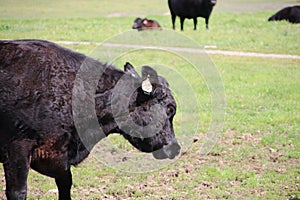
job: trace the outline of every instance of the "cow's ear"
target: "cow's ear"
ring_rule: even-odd
[[[141,87],[144,93],[148,95],[150,95],[151,94],[158,83],[158,76],[156,71],[152,68],[148,66],[143,66],[142,69],[142,85]]]
[[[132,65],[128,62],[126,62],[124,66],[124,71],[128,73],[132,76],[136,78],[140,77],[134,68],[133,65]]]

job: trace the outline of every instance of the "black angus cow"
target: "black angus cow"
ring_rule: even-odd
[[[0,41],[0,160],[3,164],[6,182],[6,195],[9,200],[16,199],[21,200],[26,199],[27,191],[27,177],[30,167],[44,175],[54,178],[58,188],[60,200],[71,199],[70,194],[72,178],[70,167],[79,163],[88,156],[89,152],[100,139],[112,133],[119,133],[135,147],[144,152],[152,152],[154,157],[158,159],[173,158],[179,154],[180,147],[175,138],[172,121],[176,111],[176,104],[166,80],[157,74],[155,70],[148,66],[142,67],[142,76],[139,76],[131,64],[126,63],[123,71],[112,66],[103,64],[82,54],[74,52],[47,41],[35,40],[16,40],[14,41]],[[94,111],[98,127],[94,127],[91,122],[90,114]],[[99,79],[94,78],[94,71],[89,72],[88,68],[102,73]],[[84,110],[85,106],[80,103],[89,105],[94,102],[92,110]],[[75,92],[78,96],[78,104],[71,103]],[[89,87],[93,82],[95,86],[94,90]],[[96,131],[102,129],[103,136]],[[75,124],[75,117],[81,120]],[[91,83],[83,81],[91,78]],[[155,113],[152,109],[159,106]],[[119,89],[114,89],[117,84]],[[92,91],[91,95],[86,91]],[[122,84],[118,84],[122,80]]]
[[[269,21],[277,21],[286,20],[290,22],[291,23],[300,23],[300,6],[290,6],[292,7],[287,7],[282,9],[273,15],[267,20]]]
[[[137,29],[138,31],[147,30],[151,30],[155,29],[162,30],[162,29],[159,23],[155,20],[144,18],[144,19],[137,17],[134,21],[134,23],[132,27],[133,29]]]
[[[191,19],[193,19],[194,23],[194,30],[196,30],[197,24],[197,17],[201,17],[205,18],[206,28],[207,30],[208,28],[209,18],[213,9],[217,2],[217,0],[168,0],[168,3],[171,15],[172,21],[173,29],[175,29],[175,24],[176,16],[179,16],[180,19],[181,29],[183,32],[184,21],[186,18]]]

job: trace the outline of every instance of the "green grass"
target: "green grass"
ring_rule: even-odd
[[[300,83],[298,77],[300,76],[299,61],[295,60],[233,57],[221,56],[212,56],[212,59],[218,67],[225,85],[227,105],[224,132],[217,145],[209,155],[200,158],[198,152],[202,143],[201,139],[196,143],[177,161],[164,169],[143,174],[133,174],[111,169],[98,162],[92,155],[85,162],[78,167],[72,169],[74,178],[73,195],[74,199],[101,199],[105,196],[109,199],[159,199],[168,194],[168,198],[181,199],[214,199],[218,198],[225,199],[280,199],[299,198],[299,181],[300,173],[299,169],[300,151],[299,145],[300,141],[299,112],[299,90]],[[50,191],[55,188],[54,180],[32,172],[29,177],[29,199],[54,199],[57,194]],[[127,148],[121,140],[122,148]],[[200,133],[197,137],[203,137]]]
[[[299,121],[299,106],[300,93],[298,92],[300,84],[298,77],[299,75],[299,60],[277,59],[267,59],[263,58],[259,59],[249,58],[231,57],[230,60],[226,57],[222,56],[213,56],[217,61],[215,62],[220,68],[225,86],[228,106],[227,111],[228,115],[227,120],[229,120],[233,123],[239,121],[237,128],[241,131],[251,130],[254,131],[261,129],[265,131],[274,131],[274,127],[276,127],[276,132],[284,133],[288,122],[291,127],[288,129],[296,128]],[[245,123],[245,121],[252,122],[254,126],[250,123]],[[234,127],[230,127],[231,129],[235,129]]]
[[[2,18],[9,19],[14,19],[53,18],[78,18],[76,17],[85,18],[102,17],[125,16],[146,15],[150,13],[158,15],[162,15],[166,12],[168,12],[168,7],[166,2],[159,0],[144,1],[134,0],[125,0],[121,2],[117,0],[104,1],[92,0],[87,1],[73,0],[62,1],[56,0],[49,1],[37,0],[14,1],[6,0],[1,0],[1,6],[0,11]]]
[[[293,54],[300,55],[300,50],[299,46],[300,40],[299,36],[300,32],[299,25],[291,24],[287,22],[268,22],[267,19],[273,12],[263,12],[254,14],[239,14],[217,13],[211,17],[210,26],[210,30],[206,30],[204,26],[204,20],[199,20],[198,31],[192,31],[192,20],[187,20],[185,24],[185,30],[183,34],[189,37],[202,46],[208,45],[218,47],[216,49],[238,51],[247,51],[267,53],[272,53]],[[110,18],[100,17],[98,18],[72,18],[50,19],[38,19],[16,20],[12,19],[0,20],[0,38],[5,39],[31,38],[46,39],[54,41],[66,40],[67,41],[82,41],[101,42],[113,36],[121,33],[130,30],[133,23],[134,17],[126,17]],[[149,16],[158,20],[164,28],[171,28],[171,21],[169,16]],[[177,26],[179,29],[179,20],[177,20]]]
[[[186,91],[180,84],[179,78],[166,71],[176,71],[188,82],[195,93],[200,112],[198,118],[200,122],[196,134],[194,130],[193,117],[189,118],[183,113],[190,110],[179,109],[174,125],[178,136],[188,135],[198,139],[179,159],[160,170],[144,173],[128,173],[112,169],[122,165],[122,161],[112,166],[101,163],[94,154],[77,167],[72,169],[74,182],[71,195],[76,199],[197,199],[300,199],[300,172],[299,168],[300,158],[300,92],[300,59],[279,59],[213,55],[209,56],[221,75],[226,94],[226,112],[224,124],[224,131],[212,152],[205,156],[200,157],[199,152],[212,117],[210,93],[203,76],[199,76],[184,59],[177,55],[147,50],[140,50],[122,55],[113,63],[120,68],[128,59],[135,65],[152,64],[161,73],[167,76],[177,100],[181,102]],[[157,19],[163,27],[171,27],[170,16],[165,15],[168,11],[166,1],[143,1],[137,0],[127,1],[88,1],[90,2],[70,0],[59,3],[55,1],[1,1],[0,13],[0,39],[34,38],[56,41],[80,41],[101,42],[130,29],[135,16],[147,16]],[[250,3],[245,1],[228,0],[227,2],[218,1],[218,6],[212,16],[210,23],[210,30],[205,30],[203,20],[199,20],[199,27],[197,31],[192,30],[192,21],[185,21],[185,32],[177,32],[194,40],[201,46],[212,45],[222,50],[243,51],[300,55],[299,25],[293,25],[286,22],[266,22],[267,18],[281,6],[296,1],[284,1],[258,0]],[[28,199],[55,199],[57,195],[54,189],[56,188],[54,180],[31,171],[28,180]],[[127,151],[134,151],[128,143],[116,136],[105,139],[106,144],[110,142],[118,148]],[[94,54],[96,45],[63,45],[69,48],[90,55]],[[148,37],[134,37],[126,40],[131,43]],[[259,5],[267,6],[267,10],[253,11]],[[4,175],[0,179],[0,188],[5,188]],[[0,199],[4,199],[4,191],[0,189]],[[121,17],[106,17],[118,13]],[[193,54],[192,58],[199,59],[199,54]],[[140,36],[151,35],[151,33],[140,33]],[[250,12],[242,12],[248,7]]]
[[[54,0],[50,1],[36,0],[23,0],[25,1],[17,0],[13,1],[9,0],[1,0],[1,4],[0,11],[2,19],[31,19],[36,18],[40,19],[51,18],[87,18],[102,17],[125,16],[129,16],[134,17],[138,16],[159,15],[167,15],[169,12],[167,0],[124,0],[121,2],[117,0],[103,1],[91,0],[87,1],[71,0],[64,1]],[[217,6],[213,9],[218,13],[231,12],[238,13],[253,13],[258,11],[279,9],[284,6],[298,3],[294,0],[254,0],[250,2],[245,0],[227,0],[226,2],[222,1],[218,1]]]

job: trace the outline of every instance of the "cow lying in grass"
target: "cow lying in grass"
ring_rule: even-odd
[[[142,67],[142,76],[138,75],[131,63],[126,63],[123,71],[111,66],[103,64],[93,59],[47,41],[33,40],[18,40],[16,41],[0,41],[0,162],[3,162],[6,184],[6,195],[9,200],[16,199],[21,200],[26,199],[27,191],[27,178],[30,167],[40,173],[54,178],[58,188],[60,200],[71,199],[70,194],[72,179],[70,167],[79,163],[86,158],[93,147],[98,141],[112,133],[119,133],[141,152],[152,152],[154,157],[158,159],[168,158],[172,159],[179,154],[180,147],[175,138],[172,121],[176,111],[176,104],[166,80],[157,74],[155,70],[148,66]],[[93,127],[91,114],[95,110],[96,115],[97,127]],[[87,91],[90,87],[89,78],[96,88],[90,96]],[[121,78],[124,84],[117,85],[120,92],[113,94],[116,86]],[[94,105],[92,111],[86,110],[84,104]],[[103,74],[93,82],[95,72]],[[80,70],[86,78],[87,83],[78,75]],[[76,106],[72,100],[77,96],[80,101]],[[74,119],[82,119],[75,125]],[[160,107],[154,113],[152,109],[156,107]],[[98,133],[97,128],[103,130]]]
[[[159,23],[155,20],[148,19],[146,18],[142,19],[140,18],[136,18],[132,27],[133,29],[137,29],[139,31],[148,30],[152,30],[156,29],[158,30],[162,30],[162,29]]]
[[[287,7],[282,9],[273,15],[267,20],[269,21],[278,21],[285,20],[291,23],[300,23],[300,6],[290,6],[292,7]]]

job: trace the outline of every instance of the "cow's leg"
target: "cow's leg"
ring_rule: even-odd
[[[177,15],[171,14],[172,22],[172,26],[173,30],[175,30],[175,26],[176,16]]]
[[[197,28],[197,18],[195,18],[197,17],[193,18],[194,24],[194,30],[198,29]]]
[[[183,31],[183,27],[185,18],[184,17],[180,17],[180,18],[181,31]]]
[[[55,179],[56,184],[58,189],[59,195],[59,200],[71,200],[71,196],[70,194],[72,183],[72,175],[70,169],[67,170],[59,174]]]
[[[12,142],[8,145],[7,150],[6,158],[3,164],[4,168],[6,183],[6,195],[8,200],[25,200],[27,193],[27,179],[29,170],[30,162],[30,153],[33,147],[33,142],[29,140],[21,140]]]
[[[205,19],[206,29],[209,29],[208,25],[209,21],[209,17],[208,17],[206,18]]]

